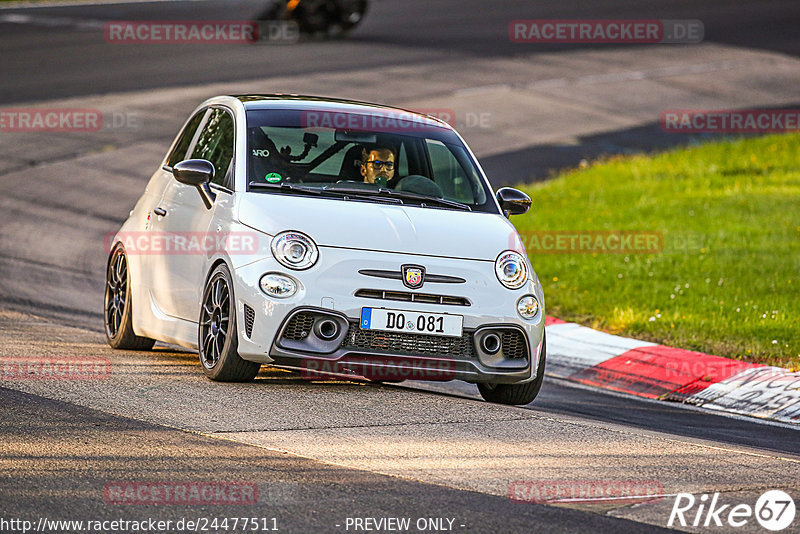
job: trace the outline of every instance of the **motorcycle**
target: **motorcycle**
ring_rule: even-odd
[[[274,21],[292,21],[296,23],[300,34],[309,37],[332,38],[344,36],[361,22],[367,12],[368,0],[279,0],[273,2],[261,13],[255,18],[259,20]]]

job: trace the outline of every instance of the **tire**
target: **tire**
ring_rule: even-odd
[[[122,245],[118,244],[112,251],[108,259],[104,304],[104,328],[108,343],[113,349],[128,350],[149,350],[153,347],[155,340],[145,337],[138,336],[134,333],[132,325],[132,300],[130,274],[127,263],[127,257]]]
[[[533,401],[537,396],[541,388],[544,379],[546,355],[546,338],[543,337],[540,360],[536,378],[529,382],[521,384],[503,384],[479,383],[478,388],[481,395],[487,402],[510,405],[526,405]]]
[[[366,14],[368,6],[367,0],[336,0],[335,2],[337,9],[337,20],[333,25],[339,29],[332,32],[329,28],[329,34],[334,37],[341,36],[345,36],[358,25],[361,23]]]
[[[226,265],[221,264],[212,271],[204,290],[198,327],[198,341],[200,361],[206,376],[214,381],[233,382],[251,382],[259,372],[260,364],[242,359],[238,353],[238,340],[235,299],[231,274]]]

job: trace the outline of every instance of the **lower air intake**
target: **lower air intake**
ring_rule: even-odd
[[[244,307],[245,324],[245,328],[246,334],[248,338],[252,338],[252,333],[254,325],[255,317],[255,313],[254,309],[245,304]]]

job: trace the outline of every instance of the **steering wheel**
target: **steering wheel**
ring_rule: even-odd
[[[335,184],[350,184],[359,188],[367,190],[378,189],[381,187],[379,184],[365,182],[361,181],[351,180],[338,180]]]

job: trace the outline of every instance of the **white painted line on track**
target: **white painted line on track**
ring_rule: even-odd
[[[677,65],[653,69],[645,69],[596,74],[583,76],[576,79],[560,78],[546,79],[529,83],[522,88],[531,90],[557,88],[572,86],[577,86],[647,80],[676,76],[694,75],[734,69],[743,65],[729,59],[724,61]],[[504,87],[497,85],[480,87],[481,92],[488,92],[493,88]],[[468,88],[463,90],[468,92],[474,89]]]
[[[21,24],[48,27],[64,27],[75,28],[85,30],[102,30],[107,22],[95,19],[83,19],[67,17],[56,17],[36,16],[14,13],[9,14],[0,14],[0,23]]]
[[[759,418],[744,414],[718,410],[694,404],[675,402],[671,402],[667,405],[680,409],[699,413],[715,415],[746,422],[800,431],[800,427],[796,424],[786,423],[778,420]],[[624,392],[607,389],[603,389],[565,379],[546,371],[546,380],[558,382],[561,386],[589,391],[619,398],[629,399],[634,398],[646,404],[665,406],[665,401],[643,397]],[[523,408],[527,409],[537,409],[536,400]],[[442,393],[448,393],[445,391],[436,391]]]
[[[512,90],[512,86],[508,84],[496,84],[490,85],[469,87],[457,90],[452,93],[456,96],[474,96],[488,93],[505,92]]]
[[[433,382],[408,381],[401,384],[387,385],[383,387],[404,388],[417,390],[460,398],[482,401],[477,389],[468,392],[467,388],[474,388],[474,385],[456,382],[441,383]],[[693,404],[677,402],[671,402],[666,405],[676,409],[711,415],[719,416],[750,423],[800,431],[800,426],[778,420],[760,418],[742,413],[729,412]],[[635,399],[640,403],[664,407],[665,401],[643,397],[624,392],[596,387],[569,380],[548,371],[552,363],[549,358],[547,362],[546,382],[554,382],[563,387],[576,389],[628,400]],[[536,410],[540,408],[534,400],[531,404],[518,407],[527,410]],[[576,416],[559,414],[558,417],[569,418]]]
[[[0,6],[0,10],[5,10],[12,9],[16,10],[23,9],[34,9],[58,7],[71,7],[94,6],[129,4],[129,5],[174,2],[195,2],[212,1],[210,0],[107,0],[103,1],[91,0],[82,1],[82,0],[49,1],[45,0],[40,2],[25,1],[11,2],[3,2]]]

